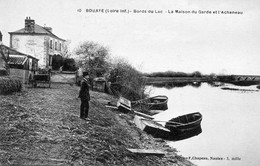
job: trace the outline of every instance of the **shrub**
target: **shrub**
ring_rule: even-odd
[[[4,76],[8,75],[8,73],[6,69],[2,68],[0,68],[0,76]]]
[[[74,59],[70,58],[65,58],[63,62],[63,66],[62,70],[65,71],[76,71],[77,69],[76,64]]]
[[[112,71],[111,69],[109,80],[110,82],[119,84],[124,88],[119,88],[119,95],[120,95],[131,100],[136,100],[142,98],[142,96],[144,96],[145,87],[145,83],[143,78],[142,77],[142,73],[141,73],[138,71],[130,64],[125,60],[121,58],[114,60],[112,66]]]
[[[139,100],[141,98],[140,94],[139,94],[135,91],[129,87],[126,87],[121,85],[117,83],[112,83],[110,87],[114,95],[119,96],[121,96],[127,98],[127,99],[132,101],[135,100]]]
[[[8,94],[14,92],[18,92],[22,90],[22,81],[20,79],[7,76],[3,76],[5,77],[0,77],[0,94]]]

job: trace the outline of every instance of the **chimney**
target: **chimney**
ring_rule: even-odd
[[[0,30],[0,45],[2,45],[2,36],[3,36]]]
[[[31,17],[26,17],[25,22],[25,32],[30,33],[31,33],[35,32],[34,25],[35,25],[35,21],[30,18]]]
[[[0,42],[2,42],[2,36],[3,36],[0,30]]]

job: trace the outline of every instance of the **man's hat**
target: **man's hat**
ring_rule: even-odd
[[[83,77],[88,76],[90,74],[87,72],[83,72]]]

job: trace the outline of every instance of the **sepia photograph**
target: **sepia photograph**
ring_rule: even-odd
[[[31,166],[45,165],[50,166],[166,166],[256,166],[260,163],[260,114],[259,110],[260,106],[260,1],[255,0],[140,0],[9,0],[0,0],[0,165]]]

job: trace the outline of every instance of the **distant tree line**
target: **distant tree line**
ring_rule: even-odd
[[[144,74],[144,76],[151,77],[202,77],[202,76],[201,72],[197,71],[191,73],[179,72],[169,71],[165,71],[167,72],[158,72],[148,73]]]

